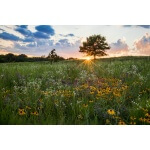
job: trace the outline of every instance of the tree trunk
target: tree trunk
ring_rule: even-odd
[[[94,61],[96,59],[96,55],[94,53]]]

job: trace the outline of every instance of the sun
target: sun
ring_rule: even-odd
[[[90,61],[91,59],[92,58],[88,57],[87,56],[86,61]]]

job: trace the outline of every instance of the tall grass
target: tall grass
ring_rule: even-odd
[[[0,124],[69,124],[103,124],[150,124],[150,72],[149,70],[150,66],[149,57],[141,57],[137,58],[133,57],[124,57],[126,58],[106,59],[98,60],[94,62],[88,61],[66,61],[55,63],[51,65],[49,62],[31,63],[27,62],[21,63],[8,63],[0,64]]]

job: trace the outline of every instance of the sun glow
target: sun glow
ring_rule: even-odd
[[[84,64],[89,66],[91,68],[92,65],[93,67],[93,62],[91,57],[86,57],[84,63],[83,61]]]
[[[91,59],[92,58],[88,57],[87,56],[86,61],[91,61]]]

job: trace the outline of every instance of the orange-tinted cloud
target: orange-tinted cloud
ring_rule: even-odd
[[[138,53],[142,55],[150,55],[150,34],[146,33],[142,38],[135,41],[134,44],[135,48],[137,52]]]
[[[0,49],[0,54],[5,55],[9,53],[13,53],[11,52],[10,52],[4,49]],[[16,53],[12,52],[14,53],[13,54],[18,55],[20,54]]]

